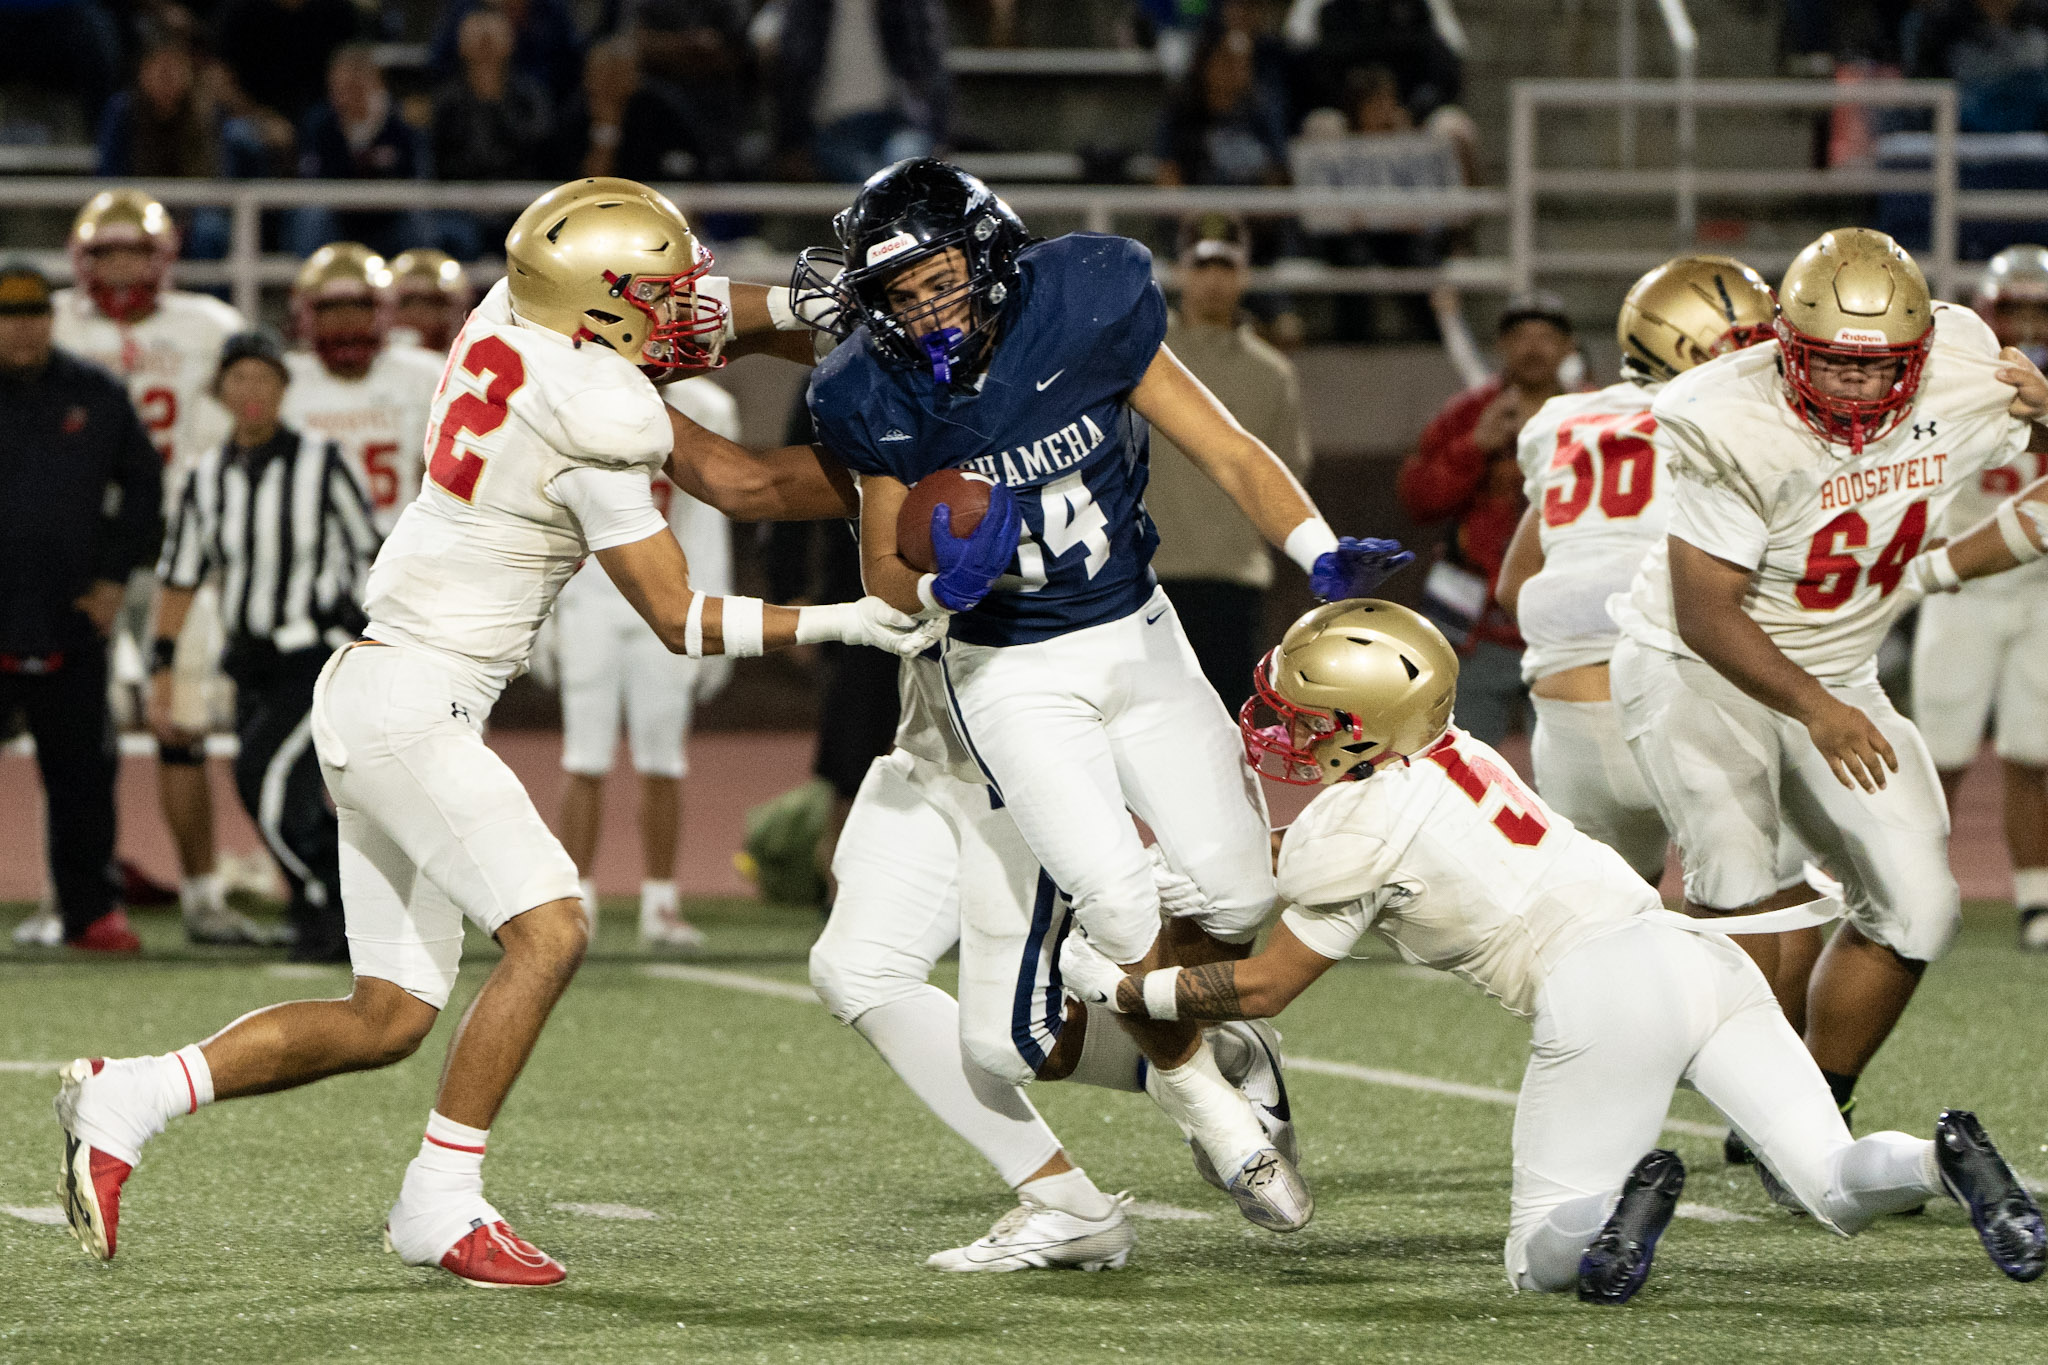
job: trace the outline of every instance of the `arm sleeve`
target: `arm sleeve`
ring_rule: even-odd
[[[611,468],[579,465],[557,476],[549,485],[550,495],[576,517],[589,551],[594,552],[636,542],[668,530],[667,523],[653,503],[650,478],[645,470],[633,467]]]
[[[109,404],[121,424],[112,481],[118,496],[109,499],[108,524],[96,559],[95,576],[106,581],[125,582],[132,571],[146,568],[158,559],[163,539],[163,460],[151,443],[125,392],[118,392],[118,404]]]
[[[1480,410],[1468,402],[1455,402],[1427,425],[1415,452],[1403,463],[1397,478],[1397,496],[1410,517],[1419,522],[1433,522],[1455,515],[1469,503],[1484,474],[1488,456],[1475,445],[1471,434]]]
[[[1320,955],[1333,960],[1341,960],[1350,956],[1356,943],[1369,929],[1372,917],[1362,900],[1342,904],[1318,907],[1290,905],[1282,913],[1281,920],[1300,941]]]

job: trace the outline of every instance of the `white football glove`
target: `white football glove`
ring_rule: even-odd
[[[1081,931],[1067,934],[1060,952],[1060,969],[1065,990],[1085,1003],[1117,1011],[1117,990],[1127,973],[1092,945]]]
[[[1210,904],[1198,885],[1172,867],[1160,847],[1156,844],[1147,848],[1152,874],[1163,914],[1170,918],[1186,918],[1202,916],[1208,912]]]
[[[810,643],[827,640],[879,648],[906,658],[920,655],[947,635],[947,619],[921,620],[898,611],[877,597],[867,596],[853,602],[803,607],[799,617],[798,643]]]
[[[1955,592],[1961,587],[1961,581],[1952,566],[1946,546],[1914,556],[1907,564],[1896,591],[1902,606],[1916,603],[1928,595]]]

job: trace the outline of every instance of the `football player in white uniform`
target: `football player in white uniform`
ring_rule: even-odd
[[[416,248],[401,253],[388,263],[391,328],[387,338],[393,343],[412,344],[444,356],[475,301],[463,266],[445,253],[433,248]]]
[[[2037,565],[1968,583],[1954,596],[1931,596],[1920,608],[1912,668],[1914,715],[1951,802],[1982,741],[1987,719],[1995,713],[1995,745],[2002,769],[2005,835],[2014,868],[2013,879],[2022,948],[2048,952],[2048,647],[2048,565]],[[2017,347],[2038,365],[2048,358],[2048,247],[2019,245],[2000,253],[1988,264],[1975,304],[2002,346]],[[1960,488],[1941,527],[1951,537],[1977,523],[2030,480],[2048,476],[2048,450],[2027,450],[2008,465],[1988,468]]]
[[[289,427],[333,440],[364,484],[379,535],[389,535],[404,507],[419,494],[429,410],[442,380],[447,355],[390,338],[390,273],[382,258],[357,243],[341,242],[324,246],[305,261],[295,280],[292,302],[297,339],[308,348],[288,354],[292,378],[282,419]]]
[[[408,508],[370,573],[366,637],[337,651],[322,674],[311,713],[314,741],[341,824],[343,897],[356,981],[348,999],[290,1003],[251,1013],[208,1040],[159,1057],[79,1061],[67,1068],[56,1107],[65,1138],[65,1204],[74,1230],[92,1255],[113,1256],[120,1192],[144,1145],[171,1118],[215,1099],[274,1091],[407,1057],[430,1030],[455,981],[466,917],[494,935],[505,950],[457,1030],[424,1139],[386,1224],[397,1254],[485,1285],[549,1285],[565,1278],[560,1264],[516,1236],[481,1193],[489,1127],[587,943],[574,866],[508,767],[483,743],[482,728],[501,686],[524,668],[534,635],[562,584],[593,553],[672,651],[742,656],[826,638],[917,653],[938,634],[873,600],[796,609],[693,591],[682,552],[652,501],[649,474],[671,456],[676,427],[645,374],[707,363],[706,338],[723,330],[725,306],[695,289],[711,263],[673,203],[632,181],[592,178],[551,190],[525,211],[507,238],[508,274],[465,325],[435,408],[428,491]]]
[[[603,815],[604,780],[610,772],[623,717],[634,771],[640,776],[639,828],[643,860],[638,934],[643,945],[693,950],[703,945],[703,934],[680,915],[674,873],[688,732],[693,705],[721,688],[731,667],[723,658],[694,659],[670,653],[599,567],[588,563],[562,588],[549,635],[563,709],[563,767],[569,777],[560,812],[563,842],[579,871],[585,910],[595,929],[598,905],[593,869]],[[709,595],[731,591],[730,530],[724,516],[655,475],[654,498],[690,563],[693,585]],[[665,401],[699,425],[734,442],[739,438],[738,408],[731,395],[707,378],[692,378],[663,387]]]
[[[1625,862],[1528,791],[1496,752],[1450,724],[1458,657],[1429,621],[1393,603],[1361,599],[1322,606],[1298,620],[1256,673],[1257,700],[1269,714],[1248,716],[1244,727],[1253,759],[1281,779],[1326,786],[1284,836],[1277,873],[1285,911],[1263,950],[1247,960],[1126,975],[1077,934],[1062,952],[1068,984],[1086,999],[1153,1019],[1239,1019],[1276,1015],[1372,931],[1411,962],[1462,976],[1532,1023],[1531,1056],[1516,1109],[1507,1272],[1517,1289],[1577,1291],[1588,1302],[1622,1304],[1641,1287],[1685,1180],[1677,1154],[1655,1148],[1675,1086],[1693,1087],[1730,1117],[1814,1218],[1843,1235],[1944,1192],[1964,1204],[1993,1263],[2012,1279],[2034,1280],[2048,1263],[2048,1233],[2038,1208],[1969,1112],[1943,1111],[1931,1142],[1888,1131],[1853,1140],[1821,1077],[1754,964],[1709,922],[1671,914]]]
[[[79,211],[71,230],[69,249],[76,285],[55,295],[55,344],[123,376],[148,435],[164,457],[166,507],[172,506],[188,469],[202,452],[227,438],[230,422],[210,390],[222,344],[247,326],[238,311],[212,296],[169,288],[167,279],[178,252],[177,230],[164,206],[137,190],[108,190],[96,195]],[[187,935],[197,942],[268,943],[272,935],[226,907],[218,866],[211,791],[202,741],[159,749],[158,792],[180,865],[180,901]],[[232,728],[232,690],[219,670],[223,639],[215,588],[203,588],[180,633],[173,662],[174,711],[182,729],[199,736]],[[114,654],[117,689],[126,697],[138,695],[148,675],[139,642],[153,638],[148,623],[155,584],[138,578],[125,602]]]
[[[1753,270],[1726,256],[1679,256],[1641,277],[1626,295],[1617,322],[1623,379],[1600,390],[1552,397],[1522,428],[1517,452],[1529,504],[1506,556],[1496,596],[1517,621],[1527,646],[1521,666],[1537,712],[1531,759],[1538,792],[1581,830],[1615,849],[1653,886],[1663,874],[1668,835],[1622,737],[1609,686],[1608,662],[1620,632],[1606,612],[1607,598],[1629,586],[1646,553],[1663,537],[1669,508],[1662,462],[1652,441],[1651,402],[1670,379],[1714,357],[1769,338],[1776,305],[1770,288]]]
[[[1926,590],[2010,567],[2020,557],[2000,543],[1998,554],[1922,549],[1958,492],[2044,436],[2030,421],[2048,411],[2048,383],[2017,350],[2000,354],[1988,327],[1970,310],[1932,301],[1918,267],[1888,236],[1856,228],[1827,233],[1796,258],[1781,287],[1778,341],[1720,358],[1671,380],[1652,408],[1673,486],[1669,533],[1613,608],[1624,633],[1610,668],[1625,735],[1681,853],[1690,914],[1733,916],[1811,898],[1811,889],[1780,890],[1777,849],[1786,822],[1845,885],[1850,918],[1822,951],[1807,993],[1806,1040],[1841,1105],[1904,1009],[1927,965],[1945,952],[1960,923],[1958,890],[1947,860],[1947,814],[1925,744],[1876,683],[1875,652],[1891,622]],[[1773,936],[1744,934],[1742,943],[1770,976],[1779,952]],[[2010,504],[1999,516],[2022,549],[2037,545]]]

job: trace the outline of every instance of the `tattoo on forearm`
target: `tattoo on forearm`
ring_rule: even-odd
[[[1238,963],[1225,961],[1194,967],[1183,968],[1177,982],[1176,1009],[1182,1020],[1231,1020],[1243,1018],[1235,977]]]
[[[1142,976],[1126,975],[1118,984],[1116,995],[1116,1008],[1118,1012],[1128,1015],[1147,1017],[1142,994]]]

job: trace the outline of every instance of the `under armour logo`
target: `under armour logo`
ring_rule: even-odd
[[[451,717],[467,722],[470,718],[467,709],[459,703],[450,702]]]
[[[1931,439],[1936,435],[1936,422],[1932,419],[1923,424],[1917,422],[1913,424],[1913,439],[1918,440],[1924,436]]]

